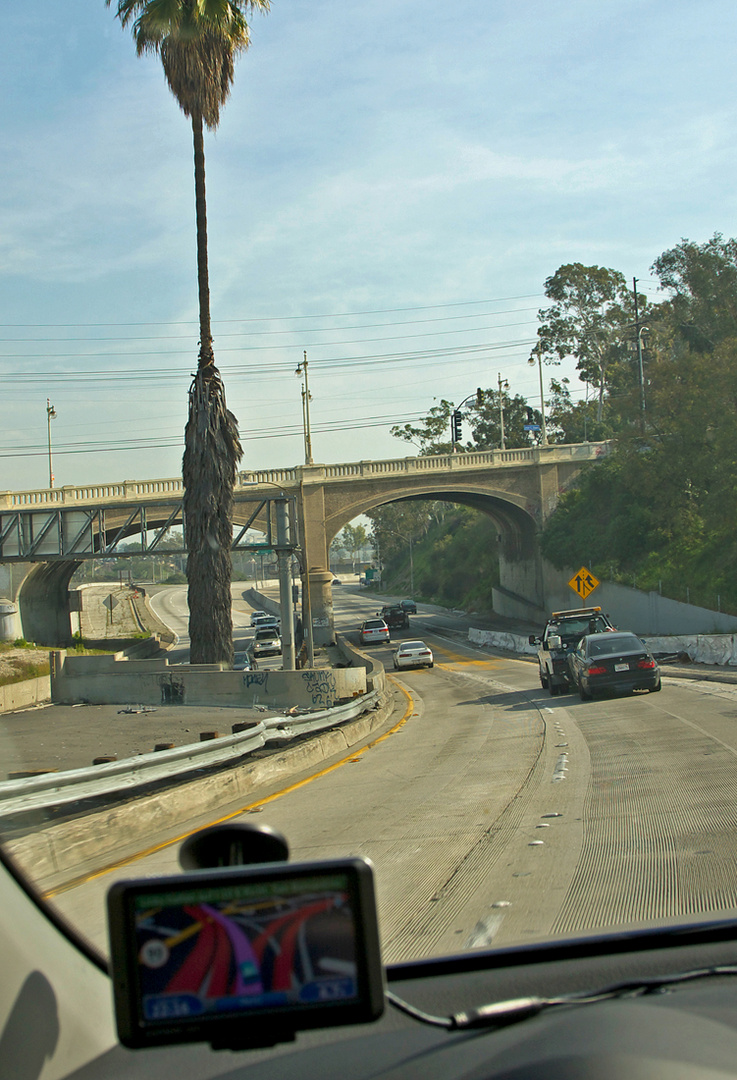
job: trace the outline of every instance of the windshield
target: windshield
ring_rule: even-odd
[[[294,861],[361,853],[376,866],[383,955],[391,963],[726,912],[737,904],[737,731],[734,681],[737,589],[734,571],[737,269],[731,55],[717,46],[736,23],[733,4],[603,3],[438,5],[301,3],[246,4],[250,39],[222,41],[223,99],[194,108],[167,79],[156,34],[137,51],[133,23],[148,4],[3,4],[0,39],[4,148],[0,194],[0,381],[0,844],[41,898],[105,954],[105,890],[122,877],[178,873],[178,847],[195,830],[215,822],[264,823],[287,836]],[[652,652],[591,685],[572,644],[610,624],[624,631],[596,649]]]

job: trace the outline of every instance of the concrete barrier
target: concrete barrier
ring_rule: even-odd
[[[73,656],[62,650],[53,654],[51,684],[53,702],[107,704],[173,704],[243,708],[259,704],[271,708],[331,708],[337,703],[366,693],[367,685],[366,669],[362,666],[306,669],[295,671],[271,670],[235,671],[226,669],[221,665],[170,665],[167,657],[144,660],[128,660],[120,653],[109,656]]]
[[[50,700],[51,696],[50,675],[45,675],[15,683],[8,684],[0,687],[0,713],[16,710]]]
[[[692,662],[710,665],[737,666],[737,635],[695,635],[655,636],[639,635],[654,654],[685,654]],[[469,633],[469,641],[474,645],[491,647],[522,654],[537,655],[537,646],[530,645],[527,637],[510,633],[476,629],[470,628]]]

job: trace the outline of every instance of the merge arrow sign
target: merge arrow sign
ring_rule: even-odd
[[[600,582],[586,567],[582,566],[578,572],[569,580],[568,585],[582,599],[584,599],[597,588]]]

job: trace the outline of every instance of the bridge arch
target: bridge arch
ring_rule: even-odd
[[[439,501],[472,507],[488,517],[498,526],[502,552],[508,560],[533,558],[537,551],[538,524],[522,498],[504,493],[469,485],[455,489],[429,490],[398,495],[373,496],[357,506],[346,508],[326,523],[326,536],[328,547],[344,526],[358,516],[384,505],[409,501]]]

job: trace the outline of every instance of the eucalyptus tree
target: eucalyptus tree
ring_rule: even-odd
[[[545,295],[554,303],[539,312],[538,339],[530,358],[530,363],[543,362],[557,364],[569,356],[575,357],[582,380],[595,386],[598,391],[597,421],[601,422],[609,368],[626,357],[632,335],[633,315],[632,298],[623,275],[619,271],[575,263],[561,266],[545,283]]]
[[[204,140],[203,127],[215,130],[233,83],[235,58],[251,44],[248,18],[254,11],[268,12],[269,0],[106,0],[107,7],[115,3],[117,16],[124,28],[131,27],[138,55],[155,54],[160,58],[169,88],[193,127],[199,316],[199,350],[197,371],[190,387],[183,469],[191,661],[195,663],[232,662],[231,565],[233,494],[242,451],[236,418],[227,408],[223,382],[215,364],[211,326],[208,265]]]

